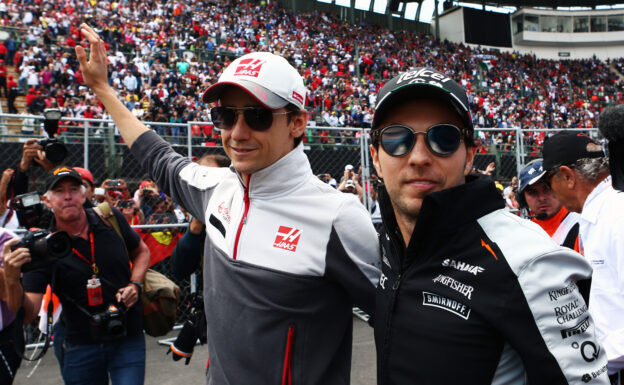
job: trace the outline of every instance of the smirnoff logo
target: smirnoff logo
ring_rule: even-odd
[[[291,228],[283,226],[280,226],[277,233],[276,238],[273,245],[274,247],[290,251],[295,252],[301,235],[302,231],[295,228]]]
[[[248,58],[240,61],[237,66],[236,70],[233,76],[239,76],[241,75],[254,77],[258,77],[260,70],[262,66],[266,61],[260,59]]]

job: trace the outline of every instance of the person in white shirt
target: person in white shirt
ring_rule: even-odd
[[[584,255],[593,267],[593,273],[589,301],[589,310],[595,320],[596,333],[608,359],[608,371],[612,384],[622,384],[624,380],[624,192],[617,191],[612,187],[609,166],[609,160],[600,146],[585,134],[563,131],[546,141],[543,149],[544,169],[549,171],[546,175],[557,198],[569,211],[581,213],[579,224],[580,247]],[[582,351],[585,360],[591,360],[604,352],[598,351],[588,354]]]

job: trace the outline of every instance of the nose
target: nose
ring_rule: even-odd
[[[409,164],[417,166],[425,166],[431,164],[432,159],[433,155],[430,151],[426,143],[425,134],[423,133],[417,133],[415,137],[415,142],[413,147],[409,155]]]
[[[233,126],[230,128],[231,132],[231,136],[233,140],[240,141],[249,139],[251,128],[247,124],[245,119],[243,115],[244,111],[239,110],[235,112],[235,118]]]

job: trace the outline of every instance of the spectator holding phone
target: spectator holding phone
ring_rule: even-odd
[[[131,199],[127,199],[125,200],[117,200],[117,207],[122,213],[128,222],[131,226],[144,224],[145,222],[144,214],[135,201]]]

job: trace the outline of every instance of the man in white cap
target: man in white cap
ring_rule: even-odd
[[[314,177],[301,142],[308,118],[304,108],[306,92],[301,76],[284,58],[264,52],[252,53],[236,59],[225,69],[220,78],[203,96],[205,103],[219,102],[211,111],[212,121],[221,131],[224,150],[233,162],[230,168],[203,167],[174,152],[170,146],[136,119],[117,98],[106,79],[106,54],[103,42],[91,28],[83,25],[81,31],[91,44],[90,60],[81,46],[75,49],[86,81],[110,113],[126,142],[161,189],[206,224],[207,237],[204,252],[204,296],[208,329],[209,366],[207,384],[283,384],[298,383],[349,384],[351,354],[352,302],[370,313],[374,307],[375,285],[379,278],[377,241],[368,214],[354,196],[341,193]]]

